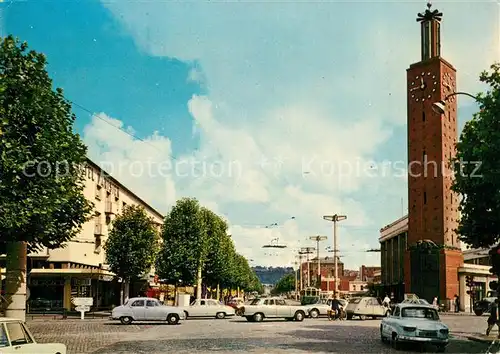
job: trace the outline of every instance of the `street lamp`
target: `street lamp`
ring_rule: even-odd
[[[327,239],[327,236],[323,236],[317,235],[315,236],[310,236],[310,239],[314,241],[316,241],[317,259],[317,282],[319,285],[318,287],[321,291],[321,277],[320,258],[320,252],[319,243]]]
[[[336,214],[332,215],[327,215],[323,216],[323,219],[329,221],[333,222],[333,227],[334,249],[334,264],[335,278],[335,282],[334,293],[337,293],[339,289],[338,278],[338,259],[337,254],[338,250],[337,239],[337,223],[339,222],[347,219],[347,215],[341,215]]]
[[[468,96],[472,98],[477,101],[478,99],[477,97],[469,93],[465,92],[453,92],[445,97],[443,100],[436,102],[435,101],[432,105],[432,110],[436,113],[441,114],[439,115],[445,114],[446,110],[446,103],[450,97],[452,97],[458,95],[463,95]]]

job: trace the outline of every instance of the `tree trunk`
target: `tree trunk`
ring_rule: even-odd
[[[24,242],[8,242],[6,250],[7,251],[6,258],[6,284],[5,291],[7,304],[5,314],[6,317],[15,318],[20,319],[24,321],[26,317],[26,280],[27,258],[27,244]]]
[[[217,284],[216,297],[217,301],[220,301],[220,284]]]
[[[130,280],[124,280],[124,289],[123,298],[123,302],[127,301],[130,295]]]
[[[177,284],[174,284],[174,295],[173,306],[178,306],[177,297]]]
[[[196,295],[197,300],[200,300],[202,296],[202,268],[201,263],[198,267],[197,274],[197,287],[196,291],[197,293],[197,297]]]

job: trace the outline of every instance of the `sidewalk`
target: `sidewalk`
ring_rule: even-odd
[[[63,320],[67,319],[69,320],[80,319],[80,312],[68,312],[65,317],[62,313],[57,313],[49,314],[51,313],[35,314],[26,314],[26,321],[37,320]],[[101,320],[103,319],[107,319],[111,316],[111,312],[101,311],[96,312],[89,312],[85,313],[85,319],[88,320],[97,319]]]

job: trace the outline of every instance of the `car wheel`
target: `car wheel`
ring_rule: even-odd
[[[248,322],[253,322],[253,320],[252,316],[245,316],[245,318],[246,318]]]
[[[304,312],[300,311],[298,311],[296,312],[294,317],[295,321],[299,321],[299,322],[303,321],[305,316]]]
[[[257,313],[253,315],[253,321],[258,322],[262,322],[264,318],[263,314],[259,313]]]
[[[347,320],[352,320],[353,316],[351,315],[347,315],[346,319],[347,317]]]
[[[167,317],[167,321],[169,325],[175,325],[179,323],[179,316],[176,314],[169,314]]]
[[[444,353],[446,350],[446,346],[444,345],[437,345],[436,347],[436,351],[439,353]]]
[[[133,321],[134,320],[130,317],[126,316],[125,317],[121,317],[120,320],[122,324],[127,325],[131,324]]]
[[[484,315],[483,314],[483,311],[478,309],[474,310],[475,315],[480,316]]]
[[[216,314],[216,318],[219,319],[224,319],[226,315],[225,314],[224,312],[219,312]]]
[[[319,316],[319,311],[317,309],[313,309],[309,312],[309,316],[312,318],[318,318]]]
[[[380,328],[380,336],[382,343],[385,343],[383,344],[387,343],[387,339],[383,334],[382,329],[382,325]]]
[[[398,350],[400,346],[398,340],[397,335],[396,333],[392,333],[391,342],[391,346],[396,350]]]

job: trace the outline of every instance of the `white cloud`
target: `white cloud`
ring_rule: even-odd
[[[140,48],[152,55],[172,57],[199,65],[189,73],[188,80],[203,81],[209,96],[195,96],[186,103],[195,121],[196,132],[200,135],[200,149],[181,160],[194,159],[205,173],[195,178],[179,178],[135,184],[138,192],[158,201],[156,193],[149,191],[153,185],[167,183],[171,195],[165,201],[184,195],[196,196],[210,207],[230,216],[236,213],[234,205],[246,205],[245,219],[240,215],[232,221],[231,231],[239,251],[258,262],[292,263],[291,249],[311,242],[305,240],[307,235],[331,232],[331,225],[321,219],[324,214],[341,212],[347,214],[346,228],[342,230],[341,247],[346,248],[347,266],[354,268],[365,262],[377,263],[377,254],[363,252],[367,245],[376,246],[378,237],[376,230],[396,215],[406,180],[393,171],[384,177],[373,165],[383,160],[378,151],[391,137],[394,127],[406,123],[406,67],[419,60],[419,28],[413,17],[424,8],[420,3],[259,3],[184,3],[104,2],[131,32]],[[478,89],[477,74],[498,57],[498,38],[495,34],[498,11],[494,4],[447,3],[437,6],[445,13],[443,24],[443,56],[457,66],[459,87],[471,92]],[[108,135],[109,127],[95,128],[100,122],[95,120],[85,133],[86,141],[105,158],[130,159],[139,156],[140,143]],[[283,220],[283,215],[297,215],[296,220],[273,231],[242,226],[249,222],[258,223],[262,220]],[[288,248],[277,256],[265,257],[261,245],[276,237],[287,243]],[[341,177],[331,175],[327,167],[348,166],[354,171]],[[154,135],[148,138],[167,152],[171,150],[169,139]],[[373,234],[357,232],[363,228],[373,228]],[[214,166],[223,166],[223,173],[214,174]],[[315,158],[315,162],[308,167],[307,162]],[[482,55],[470,57],[471,52]]]

